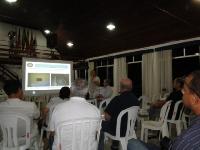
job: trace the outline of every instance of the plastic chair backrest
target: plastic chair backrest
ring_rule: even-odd
[[[180,120],[182,116],[184,108],[182,100],[181,100],[177,102],[176,102],[174,107],[173,114],[171,120]],[[178,112],[179,110],[179,114]]]
[[[24,150],[29,148],[30,146],[30,130],[31,122],[29,117],[23,114],[11,112],[1,112],[0,115],[0,127],[2,131],[3,135],[3,149],[24,149]],[[18,137],[18,122],[19,120],[25,122],[26,125],[25,126],[26,129],[24,137]],[[24,139],[23,145],[22,146],[19,142],[20,139]]]
[[[139,97],[138,100],[140,102],[140,106],[142,109],[145,105],[149,100],[150,99],[146,96],[143,95]]]
[[[165,120],[167,120],[168,114],[170,109],[171,101],[167,101],[162,107],[160,113],[160,117],[159,121],[162,122]]]
[[[97,134],[100,129],[100,118],[85,118],[83,119],[71,120],[64,122],[60,123],[56,129],[57,139],[58,147],[55,149],[64,150],[93,150],[97,149],[98,141],[98,139]]]
[[[127,125],[125,137],[126,139],[135,138],[136,138],[135,130],[134,130],[136,118],[137,118],[139,107],[137,106],[134,106],[130,107],[120,112],[120,114],[118,116],[117,120],[116,133],[116,137],[119,138],[121,137],[120,133],[121,125],[121,121],[123,116],[127,114]]]
[[[101,113],[102,113],[109,103],[110,103],[111,99],[112,98],[109,98],[102,100],[99,105],[99,109]]]

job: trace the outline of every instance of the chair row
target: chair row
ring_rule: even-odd
[[[80,120],[70,120],[62,123],[58,125],[56,129],[58,138],[58,143],[59,147],[57,149],[67,150],[71,149],[72,150],[93,150],[97,149],[98,141],[98,137],[97,133],[99,133],[101,124],[101,120],[98,118],[84,118]],[[0,125],[3,131],[3,149],[12,150],[18,149],[21,150],[30,149],[33,142],[35,150],[38,150],[39,144],[38,146],[37,139],[31,142],[31,132],[30,128],[31,126],[30,119],[22,114],[2,113],[0,116]],[[127,144],[129,139],[133,138],[137,139],[134,128],[137,115],[139,107],[138,106],[134,106],[122,111],[117,118],[117,122],[116,135],[114,136],[108,133],[105,133],[105,136],[110,138],[114,140],[119,140],[121,144],[122,150],[127,150]],[[18,137],[17,127],[17,123],[19,119],[25,120],[26,126],[26,135],[21,138]],[[122,137],[120,134],[121,122],[122,118],[126,115],[127,117],[127,128],[125,136]]]
[[[171,136],[171,124],[175,124],[176,126],[176,131],[178,136],[180,134],[182,129],[187,127],[186,126],[184,120],[184,114],[183,116],[184,107],[182,103],[182,100],[181,100],[177,102],[176,101],[173,112],[172,117],[171,119],[168,119],[168,116],[171,104],[171,101],[166,102],[161,109],[160,113],[160,117],[158,121],[144,121],[142,122],[141,133],[141,140],[143,140],[146,142],[147,142],[148,136],[148,130],[156,130],[161,132],[162,133],[162,137],[167,136],[167,137]],[[179,113],[178,111],[179,109]],[[169,129],[168,127],[169,125]]]

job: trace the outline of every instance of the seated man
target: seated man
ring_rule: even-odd
[[[122,79],[120,82],[120,95],[113,98],[106,108],[104,113],[105,119],[106,120],[102,122],[102,128],[100,137],[99,148],[97,149],[102,150],[104,149],[104,132],[107,132],[113,135],[115,135],[116,130],[117,118],[120,112],[130,107],[135,106],[139,106],[139,102],[135,95],[132,92],[132,82],[130,79],[126,78],[127,79]],[[122,122],[121,127],[122,125],[121,132],[122,136],[125,135],[126,129],[126,121]],[[111,147],[111,149],[116,150],[118,146],[118,142],[114,141]]]
[[[192,121],[190,127],[189,125],[188,129],[183,132],[171,143],[170,148],[170,149],[174,150],[193,149],[199,149],[200,147],[200,129],[199,131],[200,125],[200,71],[195,71],[186,77],[184,84],[183,91],[182,89],[183,95],[183,102],[184,106],[192,110],[192,111],[196,116],[196,118]]]
[[[44,125],[45,127],[49,126],[49,121],[51,117],[53,111],[55,107],[55,106],[68,100],[69,100],[70,94],[70,88],[68,87],[62,87],[59,92],[59,97],[55,97],[51,98],[49,102],[43,110],[42,112],[42,116],[40,121],[39,124],[39,129],[41,129]],[[44,145],[44,149],[47,149],[48,147],[48,140],[47,135],[45,130],[44,132],[43,139]]]
[[[100,101],[104,99],[111,98],[113,93],[112,87],[108,84],[111,84],[108,82],[111,82],[107,79],[105,79],[103,83],[103,87],[99,88],[99,90],[97,94],[96,95],[97,100],[101,100]]]
[[[173,112],[175,103],[180,100],[182,100],[182,95],[183,97],[181,90],[183,86],[183,82],[182,78],[176,78],[175,80],[174,78],[174,83],[173,85],[174,89],[172,93],[170,93],[170,94],[167,98],[166,100],[159,100],[152,104],[150,108],[149,113],[150,119],[154,119],[158,113],[155,112],[159,112],[161,107],[167,102],[167,101],[172,100],[172,102],[170,107],[169,116],[168,114],[168,119],[171,119]],[[180,108],[179,109],[180,111]]]
[[[93,105],[89,103],[85,100],[85,97],[88,91],[87,84],[86,86],[86,81],[81,79],[77,79],[75,82],[75,84],[72,84],[71,90],[71,94],[72,96],[69,101],[67,101],[61,104],[58,104],[55,108],[50,121],[50,131],[52,132],[51,134],[52,136],[54,131],[55,133],[54,141],[53,145],[53,149],[57,149],[59,148],[57,144],[57,136],[56,129],[58,124],[64,121],[72,120],[76,119],[80,119],[88,117],[88,118],[92,117],[93,118],[99,118],[100,120],[100,113],[98,109]],[[89,137],[85,137],[83,138],[87,138]]]
[[[31,129],[31,137],[35,137],[38,133],[37,124],[33,122],[33,119],[38,119],[40,114],[40,113],[34,102],[26,102],[22,100],[23,98],[23,93],[22,91],[20,82],[15,80],[11,80],[6,82],[3,89],[8,96],[8,98],[5,102],[1,102],[0,105],[0,113],[2,112],[6,112],[21,113],[27,115],[32,120]],[[18,123],[18,136],[21,137],[25,135],[25,123],[21,121],[21,122]]]
[[[70,94],[70,88],[68,87],[63,87],[60,89],[59,96],[60,97],[55,97],[51,98],[49,102],[46,106],[43,111],[44,118],[43,119],[47,118],[46,119],[46,125],[48,125],[49,118],[51,114],[47,115],[49,112],[49,110],[54,109],[57,104],[65,102],[67,100],[69,100]]]

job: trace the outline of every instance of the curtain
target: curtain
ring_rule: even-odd
[[[164,50],[166,51],[161,51],[160,53],[161,57],[159,58],[163,58],[161,60],[160,67],[161,73],[160,88],[161,93],[163,89],[166,89],[167,92],[171,92],[173,88],[172,83],[173,83],[172,78],[172,51],[170,50]]]
[[[172,55],[171,50],[167,50],[163,51],[155,52],[143,54],[142,59],[142,91],[143,95],[145,95],[149,97],[151,101],[154,101],[158,99],[160,95],[160,94],[164,88],[169,92],[171,92],[172,88]]]
[[[122,78],[126,78],[127,76],[127,70],[126,57],[123,57],[119,58],[115,58],[114,61],[114,70],[113,68],[114,74],[113,72],[114,76],[114,95],[117,95],[119,90],[120,90],[120,81]]]
[[[94,71],[94,62],[88,62],[88,67],[89,65],[88,72],[88,82],[90,82],[90,73],[93,69]]]
[[[78,70],[74,70],[74,79],[76,80],[78,77]]]

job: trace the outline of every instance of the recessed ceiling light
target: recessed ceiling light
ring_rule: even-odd
[[[73,42],[67,42],[67,46],[69,47],[73,47],[74,43],[73,45]]]
[[[106,28],[111,31],[113,31],[115,29],[115,25],[111,23],[107,25]]]
[[[17,0],[4,0],[9,3],[13,3],[17,2]]]
[[[46,33],[44,34],[50,34],[51,31],[47,29],[43,31]]]

